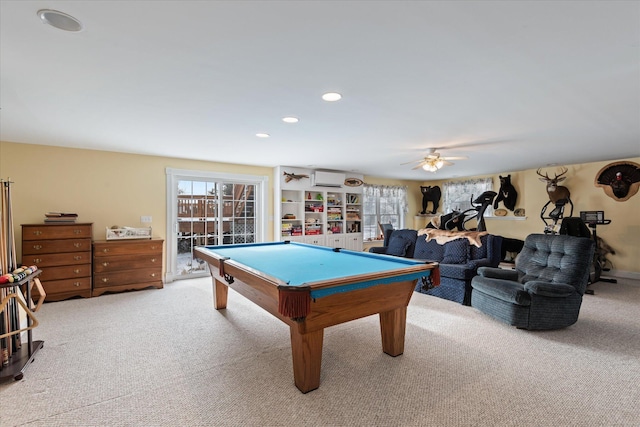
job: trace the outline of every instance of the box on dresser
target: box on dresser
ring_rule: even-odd
[[[121,240],[97,241],[93,242],[93,296],[99,296],[106,292],[118,292],[130,290],[136,290],[154,287],[159,289],[163,288],[162,272],[163,250],[163,239],[148,239],[146,240]]]
[[[45,301],[57,301],[77,296],[84,297],[91,297],[91,253],[92,223],[49,223],[45,224],[22,224],[22,265],[35,265],[42,270],[40,278],[46,293]]]

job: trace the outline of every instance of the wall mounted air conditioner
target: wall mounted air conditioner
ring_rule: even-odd
[[[311,176],[311,186],[336,187],[342,187],[344,183],[346,176],[344,173],[327,172],[319,171],[314,171]]]

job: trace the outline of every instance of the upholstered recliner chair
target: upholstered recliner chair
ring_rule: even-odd
[[[587,287],[590,269],[594,251],[594,241],[588,238],[562,235],[531,234],[525,240],[524,247],[515,260],[515,270],[485,267],[478,268],[478,275],[472,279],[471,306],[499,320],[519,328],[533,330],[556,329],[570,326],[577,321],[583,295]]]

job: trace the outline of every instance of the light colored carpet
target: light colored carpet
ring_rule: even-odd
[[[414,294],[408,312],[405,353],[395,359],[381,352],[378,317],[374,316],[326,329],[320,389],[302,395],[293,384],[288,327],[232,291],[227,310],[213,310],[210,278],[173,282],[161,290],[148,290],[44,304],[38,315],[40,323],[33,336],[46,342],[22,380],[0,382],[0,426],[321,426],[638,426],[640,393],[640,284],[624,278],[618,284],[596,283],[591,287],[597,294],[585,296],[579,321],[571,327],[558,331],[530,332],[503,325],[472,308],[422,294]]]

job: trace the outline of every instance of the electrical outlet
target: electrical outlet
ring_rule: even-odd
[[[140,218],[140,222],[143,223],[151,223],[152,221],[152,216],[141,216]]]

